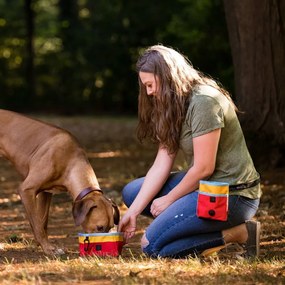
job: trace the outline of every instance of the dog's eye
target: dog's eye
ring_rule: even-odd
[[[92,209],[97,208],[97,205],[95,205],[91,207],[90,210],[94,210]]]

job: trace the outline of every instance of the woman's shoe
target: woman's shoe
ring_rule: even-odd
[[[248,220],[245,222],[248,234],[248,238],[246,242],[245,247],[246,252],[245,253],[245,257],[250,258],[254,258],[259,256],[260,252],[260,231],[261,225],[260,227],[260,222],[251,220]]]

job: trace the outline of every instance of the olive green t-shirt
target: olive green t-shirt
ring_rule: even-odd
[[[187,163],[190,168],[193,164],[193,138],[206,134],[216,129],[221,129],[221,133],[216,160],[216,164],[214,172],[208,180],[211,181],[226,182],[232,185],[241,184],[251,182],[259,178],[259,175],[255,168],[251,157],[247,148],[243,133],[235,111],[232,105],[226,96],[216,89],[210,86],[204,85],[200,85],[193,91],[184,123],[182,127],[180,142],[180,147],[184,154]],[[260,198],[261,194],[260,184],[253,187],[236,191],[230,191],[230,195],[241,195],[253,199]]]

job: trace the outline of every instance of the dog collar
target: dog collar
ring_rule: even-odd
[[[79,201],[80,200],[90,193],[96,191],[103,193],[104,192],[100,189],[99,189],[92,187],[88,187],[84,189],[80,192],[80,194],[76,197],[75,201]]]

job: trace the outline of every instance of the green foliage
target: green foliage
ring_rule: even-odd
[[[1,90],[0,99],[1,107],[19,110],[48,111],[69,113],[94,111],[104,113],[108,112],[117,113],[125,112],[136,113],[137,97],[137,76],[134,70],[134,66],[139,51],[147,46],[160,43],[174,47],[186,54],[197,68],[217,78],[228,87],[232,89],[232,67],[222,4],[221,0],[203,0],[197,1],[183,0],[173,1],[167,0],[154,2],[149,0],[141,1],[119,0],[108,1],[76,0],[67,1],[61,0],[32,0],[30,7],[35,13],[33,42],[34,46],[34,81],[27,82],[26,66],[28,58],[27,49],[28,44],[26,10],[27,0],[15,1],[0,0],[0,86]],[[29,94],[30,90],[35,90],[34,95]]]
[[[230,50],[222,1],[216,0],[211,1],[205,0],[196,1],[186,0],[179,0],[178,2],[180,6],[179,12],[172,15],[172,18],[165,31],[161,33],[163,42],[169,42],[170,46],[174,43],[179,49],[179,50],[189,57],[195,67],[199,69],[203,72],[219,80],[231,91],[233,90],[233,71]]]
[[[22,66],[25,54],[24,46],[25,42],[25,37],[24,28],[22,24],[23,18],[23,13],[19,13],[22,8],[22,1],[6,1],[2,0],[0,3],[0,88],[1,92],[0,103],[1,105],[12,100],[13,96],[21,90],[25,84],[23,77],[23,70]]]

